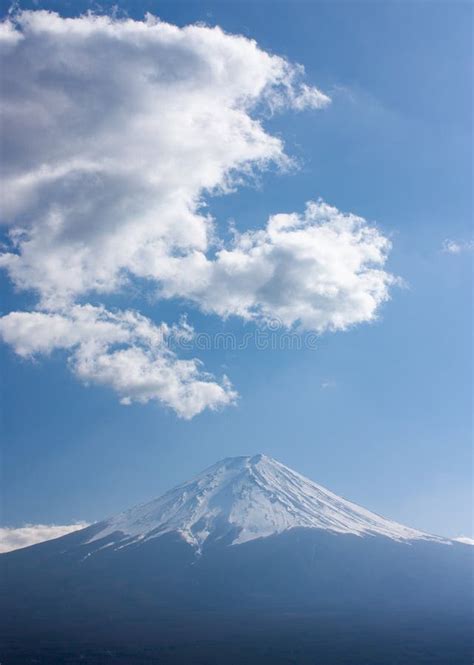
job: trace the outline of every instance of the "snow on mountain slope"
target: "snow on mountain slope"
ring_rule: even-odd
[[[117,533],[114,543],[118,547],[156,537],[168,532],[178,532],[190,543],[200,548],[207,539],[218,540],[224,537],[234,545],[279,533],[295,527],[303,527],[328,530],[332,532],[360,535],[378,535],[401,541],[421,539],[449,542],[383,518],[338,496],[278,462],[263,455],[228,458],[208,468],[194,479],[171,490],[158,499],[131,509],[96,525],[101,528],[89,543]]]

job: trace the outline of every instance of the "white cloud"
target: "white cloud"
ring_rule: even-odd
[[[474,241],[459,241],[450,239],[446,239],[443,243],[443,251],[447,253],[454,254],[459,254],[463,252],[470,251],[474,250]]]
[[[67,350],[71,370],[82,382],[108,386],[118,394],[124,405],[135,401],[144,403],[155,400],[171,408],[181,417],[188,419],[196,415],[206,408],[215,409],[234,403],[237,395],[225,376],[219,384],[212,376],[202,370],[199,361],[195,359],[179,359],[169,346],[168,339],[170,335],[189,338],[194,332],[185,322],[179,326],[155,325],[148,319],[133,311],[110,312],[101,307],[75,305],[63,312],[13,312],[0,319],[0,337],[15,350],[18,355],[25,357],[51,353],[55,349]]]
[[[89,526],[88,522],[78,522],[73,524],[65,525],[28,524],[22,527],[0,527],[0,553],[7,552],[26,547],[38,543],[56,538]]]
[[[465,536],[460,536],[456,538],[453,539],[457,542],[459,542],[470,545],[474,545],[474,538],[472,538]]]
[[[273,162],[280,166],[288,163],[281,140],[267,133],[258,119],[257,106],[304,108],[320,108],[330,101],[323,93],[302,83],[303,69],[258,48],[254,41],[205,26],[176,27],[149,16],[145,22],[90,15],[69,20],[47,11],[24,12],[6,21],[1,119],[5,144],[2,161],[4,186],[3,219],[11,226],[11,249],[0,258],[0,262],[18,287],[38,290],[44,306],[55,307],[90,291],[113,292],[131,275],[160,279],[173,256],[207,250],[213,235],[212,220],[201,211],[204,193],[230,190],[240,179]]]
[[[12,312],[0,319],[0,333],[19,355],[27,357],[64,349],[73,372],[84,382],[111,386],[124,402],[158,400],[185,418],[235,402],[236,394],[225,377],[219,382],[203,371],[197,359],[182,360],[165,345],[170,327],[155,324],[133,311],[112,312],[77,301],[125,290],[130,282],[145,283],[162,298],[182,298],[206,312],[252,320],[279,319],[284,326],[319,331],[341,330],[375,318],[380,304],[388,299],[393,277],[383,269],[391,243],[363,218],[341,212],[321,201],[309,203],[304,214],[276,214],[263,228],[238,234],[228,247],[219,240],[215,223],[205,210],[205,197],[231,190],[271,164],[284,169],[292,162],[284,152],[283,141],[263,128],[263,118],[276,111],[324,108],[331,100],[320,91],[304,82],[304,68],[261,50],[254,41],[199,24],[180,28],[147,16],[145,21],[90,15],[67,19],[48,11],[18,12],[5,20],[0,31],[3,83],[0,111],[4,142],[1,169],[4,186],[1,220],[8,228],[8,241],[0,256],[0,263],[17,289],[31,289],[38,294],[37,312]]]
[[[324,381],[320,384],[321,389],[326,390],[335,388],[337,385],[335,381],[331,379],[328,379]]]
[[[389,287],[395,280],[383,268],[391,243],[374,227],[369,225],[363,218],[350,214],[344,214],[320,200],[308,203],[304,214],[279,214],[269,218],[266,228],[237,235],[232,248],[219,250],[214,260],[207,260],[205,256],[196,252],[193,257],[175,258],[174,269],[169,271],[162,283],[162,294],[170,297],[182,296],[195,301],[204,311],[217,313],[222,316],[238,315],[246,319],[277,319],[288,327],[295,326],[320,332],[328,330],[343,330],[355,324],[374,320],[380,304],[389,298]]]

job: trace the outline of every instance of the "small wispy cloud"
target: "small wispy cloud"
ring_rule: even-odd
[[[335,388],[337,386],[336,381],[329,379],[322,382],[321,381],[320,388],[324,390],[331,389]]]
[[[464,241],[455,240],[451,239],[445,239],[442,248],[443,252],[451,254],[459,254],[464,252],[468,252],[474,250],[474,240]]]
[[[454,541],[459,542],[470,545],[474,545],[474,538],[469,537],[465,536],[460,536],[452,540],[456,540]]]
[[[45,541],[60,537],[86,527],[90,524],[80,520],[79,522],[67,525],[27,524],[21,527],[0,527],[0,553],[3,553],[30,546]]]

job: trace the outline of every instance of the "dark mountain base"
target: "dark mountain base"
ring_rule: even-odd
[[[227,625],[216,616],[184,616],[180,625],[171,626],[167,635],[153,637],[148,627],[129,627],[126,637],[109,630],[107,636],[97,635],[88,639],[68,638],[45,639],[39,635],[29,643],[15,640],[5,644],[1,662],[5,665],[128,665],[436,665],[471,665],[470,625],[428,619],[420,625],[407,625],[390,617],[369,626],[348,617],[328,618],[323,616],[283,617],[236,617]],[[195,626],[188,633],[187,626]]]
[[[120,664],[134,665],[472,665],[472,548],[461,544],[446,545],[422,541],[403,543],[380,537],[361,538],[311,529],[296,529],[280,535],[230,547],[219,541],[199,554],[175,533],[118,550],[111,546],[97,550],[115,539],[87,544],[93,531],[82,532],[2,556],[3,572],[0,636],[2,665]]]

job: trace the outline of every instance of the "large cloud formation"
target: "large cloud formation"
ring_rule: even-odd
[[[24,11],[8,17],[1,26],[3,157],[1,167],[3,186],[1,221],[9,227],[0,263],[17,289],[32,290],[38,297],[37,312],[13,312],[0,319],[0,334],[20,355],[32,355],[66,348],[72,369],[82,380],[111,386],[124,401],[157,399],[185,418],[235,401],[236,394],[225,377],[219,382],[202,370],[197,360],[181,360],[163,344],[166,324],[157,325],[135,312],[113,312],[83,304],[85,298],[125,291],[132,281],[146,282],[161,298],[184,298],[203,311],[252,319],[279,318],[285,325],[318,330],[340,330],[375,317],[380,303],[387,299],[392,277],[383,269],[390,243],[361,217],[346,215],[321,201],[308,204],[305,214],[275,214],[262,229],[237,235],[231,245],[224,246],[204,205],[206,196],[230,191],[272,163],[282,169],[290,164],[281,139],[266,132],[262,121],[266,114],[288,109],[323,108],[331,102],[325,94],[304,82],[304,68],[261,50],[254,41],[199,24],[180,28],[148,15],[144,21],[91,15],[68,19],[47,11]]]
[[[249,115],[255,104],[323,106],[329,100],[322,93],[299,84],[300,71],[279,57],[268,55],[247,38],[226,35],[221,29],[196,26],[178,28],[150,17],[144,22],[99,16],[64,19],[52,12],[24,12],[4,24],[2,122],[4,138],[3,180],[6,193],[2,217],[16,226],[12,239],[15,248],[0,259],[17,286],[37,290],[44,306],[56,306],[92,290],[109,293],[121,285],[128,275],[161,279],[172,256],[206,251],[212,236],[212,220],[199,212],[204,192],[230,189],[237,178],[272,161],[282,163],[285,159],[281,141],[265,132],[260,122]]]

